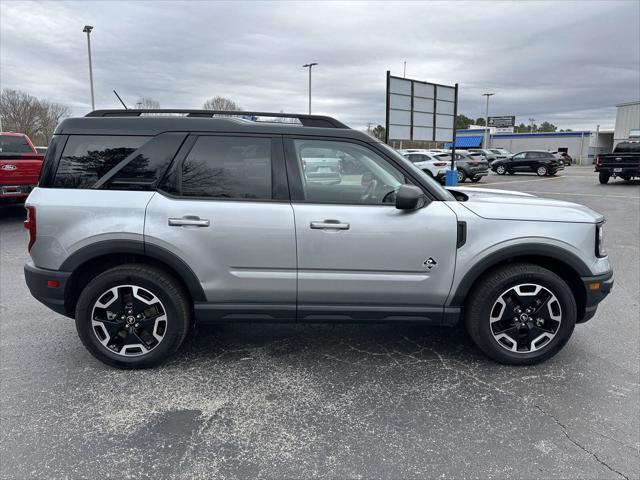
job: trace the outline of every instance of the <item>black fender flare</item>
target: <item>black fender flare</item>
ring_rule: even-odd
[[[450,305],[459,306],[464,305],[465,300],[473,284],[488,270],[511,258],[524,257],[535,257],[547,259],[569,267],[577,273],[581,277],[593,275],[588,265],[580,258],[575,254],[568,250],[558,246],[544,244],[528,243],[524,244],[513,245],[503,248],[488,255],[478,262],[467,272],[451,295]]]
[[[89,261],[104,256],[122,254],[132,254],[150,258],[167,266],[175,272],[185,284],[194,302],[206,302],[206,297],[201,284],[196,275],[186,262],[172,252],[162,247],[152,244],[146,243],[141,240],[106,240],[96,242],[81,248],[68,257],[58,269],[64,272],[73,272],[79,267]]]

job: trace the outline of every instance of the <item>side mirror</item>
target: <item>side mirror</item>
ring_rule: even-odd
[[[404,210],[414,210],[419,209],[425,206],[427,202],[427,200],[423,192],[419,187],[412,185],[404,184],[399,187],[396,194],[396,200],[395,205],[397,209]]]

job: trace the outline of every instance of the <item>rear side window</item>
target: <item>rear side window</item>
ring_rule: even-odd
[[[33,153],[33,152],[25,138],[21,136],[7,135],[0,135],[0,153],[11,153],[16,154],[29,153]]]
[[[183,163],[181,171],[180,192],[183,196],[228,199],[244,199],[267,200],[272,199],[271,150],[271,138],[209,136],[200,136]]]
[[[56,188],[73,188],[77,189],[90,188],[115,166],[149,140],[148,136],[94,136],[74,135],[69,137],[59,162],[52,186]]]

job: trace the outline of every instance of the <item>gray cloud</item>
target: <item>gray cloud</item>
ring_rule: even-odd
[[[355,127],[384,122],[385,70],[401,76],[404,59],[409,77],[447,84],[460,83],[460,112],[473,117],[484,116],[483,91],[495,92],[490,110],[495,114],[514,114],[525,123],[529,117],[553,122],[563,128],[613,127],[616,103],[640,98],[640,2],[535,2],[409,3],[168,2],[9,2],[0,3],[0,81],[2,88],[20,88],[32,94],[69,105],[77,116],[89,111],[89,99],[86,42],[82,26],[93,24],[92,43],[97,108],[119,107],[111,90],[116,89],[130,106],[142,95],[156,98],[163,107],[199,108],[206,99],[219,94],[233,99],[247,109],[281,111],[306,111],[307,73],[300,65],[309,61],[321,63],[314,71],[314,112],[333,115]]]

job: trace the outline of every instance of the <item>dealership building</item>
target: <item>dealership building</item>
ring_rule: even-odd
[[[617,110],[615,130],[556,132],[526,133],[501,133],[490,128],[489,148],[503,148],[513,153],[529,150],[566,151],[577,163],[586,164],[593,164],[596,153],[609,153],[618,142],[631,139],[640,140],[640,101],[624,103],[617,105]],[[465,148],[482,147],[486,128],[480,127],[456,131],[456,148]]]

